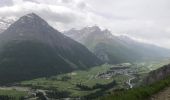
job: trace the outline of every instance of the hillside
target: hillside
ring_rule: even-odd
[[[98,26],[95,26],[91,27],[86,27],[80,30],[72,29],[66,32],[64,32],[64,34],[81,43],[84,45],[97,56],[102,60],[109,63],[114,63],[131,62],[152,59],[162,58],[166,57],[170,57],[170,50],[156,46],[155,45],[138,42],[127,37],[123,36],[114,36],[109,30],[105,29],[106,30],[101,30]]]
[[[59,73],[68,72],[78,69],[85,69],[98,65],[102,64],[102,62],[93,54],[85,47],[79,43],[65,36],[58,31],[49,26],[48,23],[34,13],[31,13],[26,15],[22,17],[13,24],[6,30],[2,33],[0,35],[0,77],[1,81],[0,83],[6,83],[18,81],[22,80],[35,78],[37,77],[55,75]]]
[[[170,100],[170,95],[169,97],[170,93],[170,87],[168,87],[155,94],[151,96],[152,97],[148,100]]]
[[[166,65],[162,67],[149,73],[149,74],[144,81],[144,82],[141,86],[127,90],[121,90],[114,91],[110,94],[109,95],[104,97],[105,98],[100,98],[103,100],[169,100],[169,96],[170,78],[170,73],[169,71],[170,65]]]

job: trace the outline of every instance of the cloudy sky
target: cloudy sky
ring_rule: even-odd
[[[129,36],[141,41],[153,43],[162,46],[170,48],[170,0],[0,0],[0,17],[5,17],[14,16],[19,17],[25,14],[32,12],[36,13],[45,19],[50,24],[57,29],[61,31],[67,30],[73,28],[80,28],[88,26],[98,25],[102,28],[106,28],[112,31],[113,34],[121,35],[121,34]]]

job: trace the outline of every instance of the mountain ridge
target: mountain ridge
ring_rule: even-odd
[[[170,57],[169,52],[170,54],[170,50],[153,45],[139,42],[131,39],[127,37],[125,37],[129,39],[122,39],[121,37],[112,35],[112,34],[109,30],[105,29],[106,30],[102,30],[97,26],[94,26],[90,27],[86,27],[79,30],[73,29],[64,33],[64,34],[81,43],[84,45],[97,56],[102,60],[109,63],[114,63],[131,62],[149,59],[159,58],[164,57]]]

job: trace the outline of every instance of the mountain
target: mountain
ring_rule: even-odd
[[[5,83],[18,81],[23,80],[30,79],[43,76],[48,76],[60,73],[69,72],[78,69],[86,69],[91,67],[94,66],[102,64],[102,61],[100,60],[84,46],[81,44],[60,33],[60,32],[48,25],[49,24],[37,15],[33,13],[26,15],[22,17],[14,23],[6,30],[0,34],[0,84]]]
[[[1,33],[5,30],[13,23],[18,19],[14,17],[0,17],[0,33]]]
[[[64,34],[81,43],[84,45],[97,56],[102,60],[109,63],[113,63],[132,62],[136,61],[145,60],[159,58],[166,57],[170,57],[170,50],[153,45],[144,43],[138,42],[129,38],[130,37],[122,36],[114,36],[109,30],[105,29],[106,30],[101,30],[98,26],[95,26],[91,27],[86,27],[80,30],[72,29],[66,32],[64,32]]]

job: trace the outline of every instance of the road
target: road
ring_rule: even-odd
[[[92,75],[90,75],[88,80],[87,80],[84,82],[82,83],[86,83],[93,79],[94,76]]]
[[[128,74],[124,74],[126,75],[130,77],[132,77],[126,82],[129,86],[129,88],[133,88],[133,84],[131,84],[131,81],[137,77],[133,77],[135,76]]]
[[[35,91],[38,92],[42,93],[45,99],[48,100],[50,99],[48,98],[46,93],[45,90],[44,90],[39,89]]]

